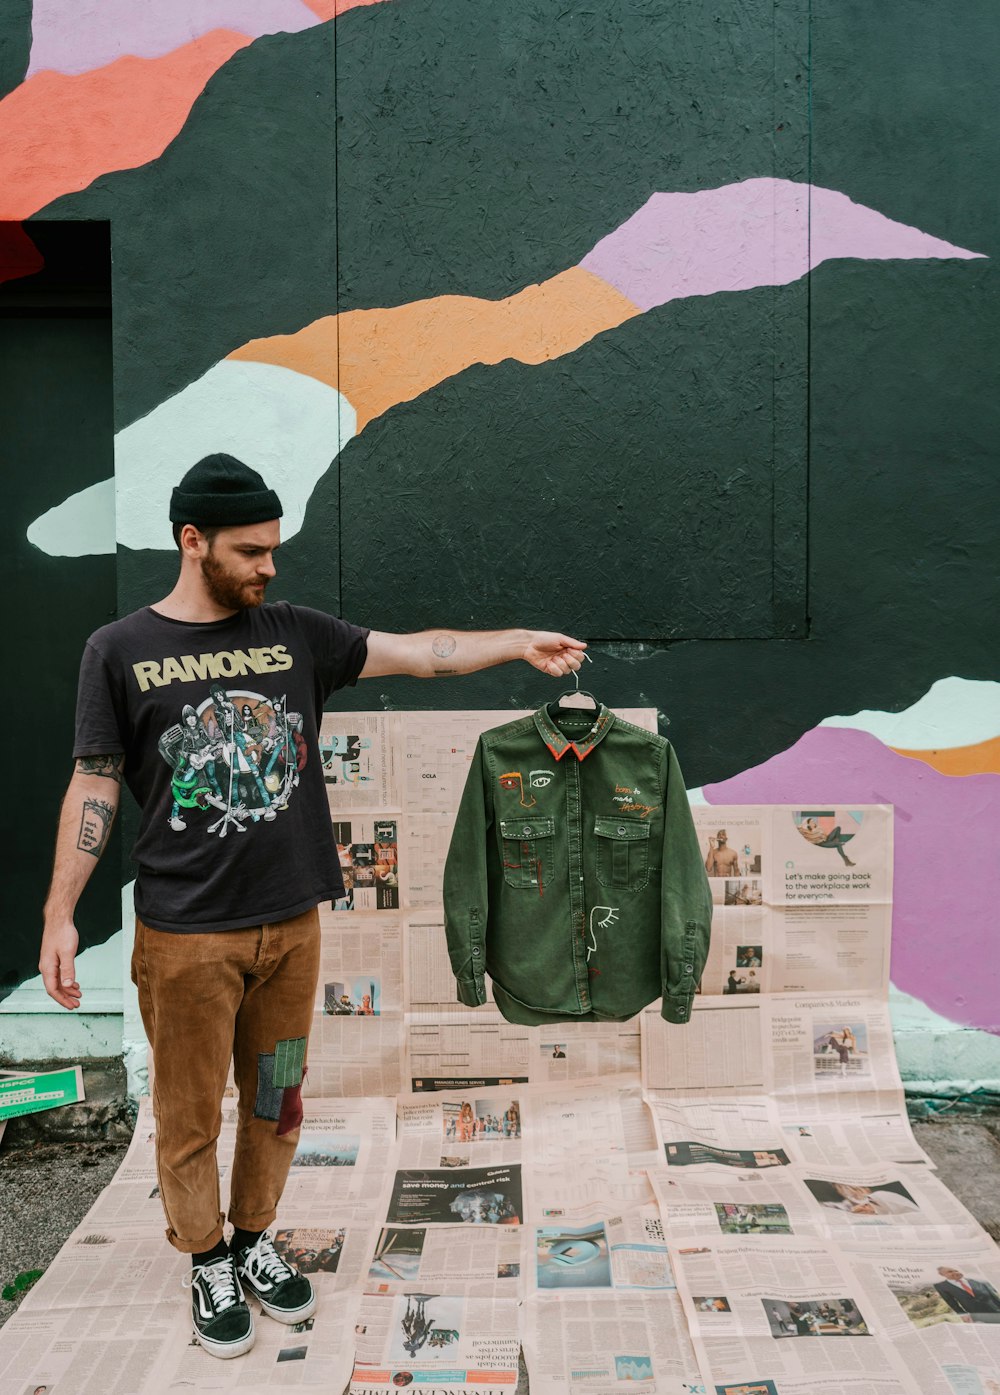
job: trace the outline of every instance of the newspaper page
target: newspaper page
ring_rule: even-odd
[[[535,1292],[525,1301],[523,1344],[532,1395],[632,1395],[705,1395],[697,1361],[677,1292],[667,1289],[649,1293],[639,1290],[596,1292],[581,1289],[555,1293]]]
[[[1000,1251],[983,1233],[978,1242],[955,1237],[931,1246],[883,1247],[870,1255],[847,1255],[873,1318],[877,1321],[909,1375],[914,1390],[924,1395],[994,1395],[1000,1388]]]
[[[695,1237],[714,1239],[721,1235],[755,1237],[786,1235],[824,1237],[860,1247],[926,1243],[931,1240],[964,1237],[978,1241],[983,1232],[973,1217],[928,1168],[917,1165],[879,1171],[829,1172],[793,1167],[777,1171],[734,1171],[729,1177],[710,1172],[655,1172],[652,1177],[670,1243],[689,1243]]]
[[[807,1239],[722,1237],[672,1249],[678,1287],[707,1387],[716,1391],[761,1390],[773,1395],[863,1395],[901,1395],[910,1388],[870,1293],[844,1258],[825,1245]]]
[[[689,1093],[699,1095],[756,1094],[765,1089],[761,1000],[756,997],[703,996],[695,998],[690,1022],[681,1026],[662,1019],[657,1003],[649,1007],[639,1017],[642,1040],[642,1079],[652,1098],[663,1092],[675,1097]]]
[[[787,1139],[801,1160],[833,1166],[876,1167],[887,1161],[933,1163],[915,1140],[907,1118],[904,1095],[896,1063],[887,1001],[870,995],[769,994],[763,1004],[771,1092],[778,1108]]]
[[[393,1395],[402,1386],[432,1387],[437,1394],[512,1390],[517,1381],[519,1346],[519,1310],[516,1298],[477,1297],[440,1290],[433,1292],[363,1294],[355,1330],[357,1356],[350,1390],[361,1395]]]
[[[484,1005],[471,1011],[456,1005],[445,1010],[409,1012],[406,1027],[406,1070],[411,1092],[520,1083],[588,1079],[639,1071],[639,1031],[637,1023],[564,1023],[538,1028],[508,1023],[493,1005]]]
[[[604,1204],[623,1206],[653,1200],[647,1169],[659,1165],[658,1145],[650,1114],[644,1103],[637,1076],[621,1076],[609,1082],[528,1087],[520,1092],[529,1165],[531,1215],[539,1219],[560,1218],[570,1222]]]
[[[384,914],[344,915],[325,906],[320,910],[321,963],[304,1094],[327,1097],[348,1096],[393,1096],[401,1087],[400,1071],[403,1042],[403,934],[401,917]]]
[[[760,992],[867,991],[883,996],[887,993],[891,924],[892,808],[882,804],[847,809],[712,805],[692,808],[705,856],[714,906],[712,944],[701,987],[706,994],[746,995]]]

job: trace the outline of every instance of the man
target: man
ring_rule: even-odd
[[[967,1278],[961,1270],[948,1266],[939,1266],[937,1271],[942,1277],[942,1281],[932,1285],[952,1311],[966,1316],[972,1321],[992,1323],[1000,1322],[1000,1296],[994,1286],[987,1281]]]
[[[728,846],[726,829],[719,829],[714,839],[709,838],[709,851],[705,861],[706,872],[711,877],[725,877],[734,878],[739,876],[739,856],[736,850]]]
[[[472,634],[437,629],[409,636],[374,632],[309,608],[264,602],[279,542],[281,503],[257,472],[227,455],[200,460],[172,491],[170,515],[180,553],[179,579],[167,597],[92,634],[81,667],[73,773],[61,813],[52,883],[46,905],[40,967],[48,994],[67,1009],[79,1008],[81,996],[74,972],[76,903],[108,840],[124,777],[143,812],[136,845],[136,929],[132,974],[153,1056],[157,1167],[170,1244],[193,1257],[190,1284],[196,1338],[213,1355],[230,1358],[251,1349],[255,1334],[246,1291],[267,1314],[289,1325],[308,1319],[316,1307],[312,1284],[275,1250],[270,1234],[298,1138],[305,1057],[319,967],[318,905],[345,897],[320,758],[318,731],[324,699],[363,676],[464,674],[520,657],[553,677],[579,669],[584,644],[560,634],[519,630]],[[222,1094],[232,1058],[240,1097],[229,1217],[235,1229],[228,1246],[223,1237],[216,1152]],[[212,750],[213,770],[193,793],[183,821],[173,810],[181,746],[187,758]],[[248,739],[246,710],[274,735],[277,763]],[[177,731],[178,697],[184,702],[184,726]],[[294,710],[294,741],[286,740]]]

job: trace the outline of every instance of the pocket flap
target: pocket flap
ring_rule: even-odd
[[[502,837],[520,840],[524,840],[552,836],[555,832],[555,821],[553,817],[526,817],[519,819],[500,819],[500,828]]]
[[[595,821],[594,832],[599,836],[620,840],[640,840],[649,838],[650,826],[648,822],[629,816],[620,816],[606,817],[596,816]]]

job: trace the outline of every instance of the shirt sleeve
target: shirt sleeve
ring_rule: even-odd
[[[80,670],[77,701],[73,758],[111,754],[123,754],[127,751],[126,734],[127,728],[121,696],[117,691],[106,661],[89,640],[85,647]]]
[[[367,641],[371,629],[353,624],[340,618],[309,607],[295,606],[295,612],[305,632],[324,694],[324,699],[338,689],[356,684],[367,658]]]
[[[689,1022],[694,995],[708,955],[712,915],[711,892],[680,766],[672,746],[668,746],[666,787],[664,802],[664,841],[661,880],[661,937],[662,1017],[669,1022],[681,1024]]]
[[[446,937],[452,969],[456,980],[458,1000],[470,1008],[487,1002],[485,984],[485,940],[488,906],[487,839],[492,817],[485,790],[483,745],[480,739],[470,768],[455,824],[444,870],[443,894]]]

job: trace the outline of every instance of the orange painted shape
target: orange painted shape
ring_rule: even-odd
[[[533,285],[499,302],[464,296],[443,296],[396,307],[354,311],[317,320],[296,334],[255,340],[230,353],[229,358],[274,363],[317,378],[339,389],[357,411],[357,431],[395,405],[413,399],[474,364],[496,364],[507,358],[535,365],[570,353],[597,335],[641,313],[631,301],[592,273],[574,267],[539,285]]]
[[[33,75],[0,102],[0,218],[16,220],[30,216],[59,196],[82,189],[107,172],[140,166],[159,156],[180,130],[207,81],[234,53],[251,42],[250,36],[219,28],[167,54],[150,60],[127,55],[101,68],[74,76],[47,70]]]
[[[384,3],[384,0],[305,0],[305,3],[323,22],[357,7]]]
[[[899,755],[924,762],[941,773],[951,776],[962,776],[989,773],[1000,773],[1000,736],[983,742],[961,747],[932,750],[914,750],[891,748]]]

